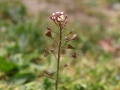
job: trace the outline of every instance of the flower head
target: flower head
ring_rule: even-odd
[[[55,21],[56,19],[58,22],[62,22],[65,21],[66,17],[67,16],[63,13],[65,12],[56,12],[55,14],[54,12],[50,18]]]
[[[54,12],[50,18],[59,26],[60,24],[63,28],[67,23],[67,16],[68,15],[64,14],[64,12],[55,12],[55,14]]]

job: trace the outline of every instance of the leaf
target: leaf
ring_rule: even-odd
[[[8,72],[13,70],[14,69],[18,69],[17,65],[15,63],[7,61],[6,58],[2,57],[0,57],[0,69],[4,72]]]
[[[12,81],[13,85],[14,86],[15,86],[23,84],[31,81],[35,79],[36,78],[35,74],[34,74],[30,72],[27,72],[23,73],[18,73],[9,79],[8,82],[11,83]]]

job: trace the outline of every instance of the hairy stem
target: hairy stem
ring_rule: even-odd
[[[62,38],[62,28],[60,26],[60,32],[59,39],[60,37],[58,48],[58,53],[57,66],[57,73],[55,86],[55,90],[58,90],[59,77],[59,73],[60,63],[60,56],[61,52],[60,54],[61,50],[61,46]]]

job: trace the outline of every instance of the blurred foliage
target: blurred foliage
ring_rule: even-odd
[[[19,21],[24,19],[26,14],[26,9],[24,5],[22,4],[20,0],[10,0],[12,1],[5,0],[1,0],[0,3],[0,19],[7,20],[8,19],[9,21],[9,19],[13,22],[15,22],[13,23],[19,22]],[[13,2],[15,3],[10,3]]]
[[[47,77],[48,76],[44,76],[44,74],[50,72],[55,69],[55,59],[53,56],[49,56],[46,58],[43,57],[43,51],[45,47],[49,46],[48,44],[53,40],[48,40],[48,39],[44,34],[46,31],[45,26],[47,25],[52,26],[53,30],[58,28],[57,27],[53,27],[55,25],[50,21],[46,20],[46,17],[48,17],[46,12],[40,12],[39,16],[36,18],[32,18],[27,14],[27,10],[24,4],[19,0],[0,0],[0,90],[54,90],[54,79],[53,81],[54,75],[52,79]],[[82,24],[77,21],[77,20],[74,22],[68,22],[65,33],[70,32],[66,30],[68,30],[74,29],[74,33],[78,33],[79,34],[79,38],[78,42],[72,42],[77,49],[76,49],[78,56],[77,60],[73,61],[68,59],[70,58],[68,57],[64,57],[63,59],[66,64],[69,60],[72,64],[72,66],[69,66],[64,69],[62,74],[61,75],[60,86],[60,90],[120,90],[120,75],[119,68],[120,70],[119,57],[119,46],[115,52],[112,52],[106,51],[100,46],[99,42],[104,39],[107,38],[112,37],[115,41],[116,46],[120,44],[120,38],[119,40],[120,33],[114,30],[110,31],[105,29],[106,28],[103,22],[97,25],[93,26],[86,24]],[[117,2],[119,2],[119,0],[106,0],[107,2],[111,4]],[[92,6],[96,6],[97,5],[94,1],[94,3],[87,3],[88,7]],[[106,17],[105,18],[103,14],[96,14],[99,16],[104,20]],[[76,6],[76,7],[80,6],[77,0],[76,2],[78,6]],[[89,11],[85,9],[86,12]],[[52,0],[48,0],[49,2]]]

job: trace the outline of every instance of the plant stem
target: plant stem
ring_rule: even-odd
[[[61,47],[62,35],[62,28],[60,26],[60,32],[59,39],[60,37],[58,49],[58,53],[57,66],[57,73],[55,86],[55,90],[58,90],[58,86],[59,78],[59,74],[60,62],[60,57]]]

